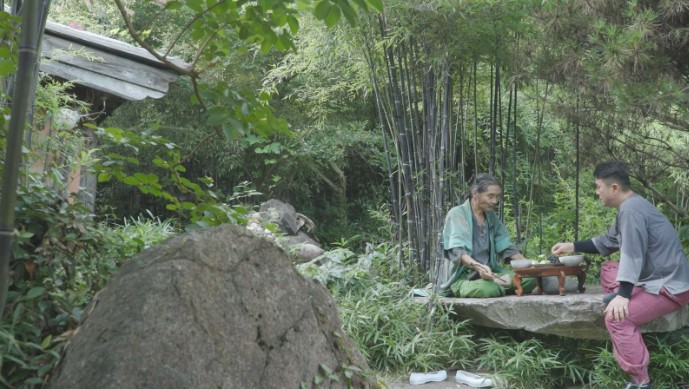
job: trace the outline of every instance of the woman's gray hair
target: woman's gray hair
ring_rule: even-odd
[[[472,197],[472,193],[475,191],[479,193],[485,192],[489,186],[498,185],[496,186],[501,187],[500,182],[492,175],[488,173],[479,173],[475,178],[471,186],[467,197],[470,198]]]

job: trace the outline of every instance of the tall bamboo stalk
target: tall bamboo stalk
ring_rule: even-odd
[[[532,171],[532,175],[536,177],[540,176],[540,144],[543,127],[543,121],[545,114],[545,109],[549,91],[549,84],[546,83],[545,90],[540,109],[538,113],[537,126],[537,134],[534,154]],[[534,184],[535,179],[532,179],[530,184],[529,193],[529,207],[527,213],[527,217],[525,229],[528,232],[530,224],[530,219],[533,208]],[[526,252],[528,244],[528,238],[523,251]]]
[[[475,58],[473,61],[473,91],[474,123],[474,142],[473,146],[474,158],[474,166],[473,175],[475,176],[479,170],[478,159],[478,135],[479,131],[478,124],[478,112],[477,89],[477,62]]]
[[[444,224],[445,204],[444,189],[445,185],[445,163],[450,135],[451,112],[452,106],[451,102],[452,98],[452,82],[448,68],[444,74],[444,93],[442,109],[442,119],[440,129],[440,151],[437,157],[438,165],[434,200],[435,222],[432,227],[436,233],[435,246],[434,277],[434,284],[438,289],[439,285],[439,279],[443,258],[443,237],[442,233]]]
[[[394,49],[389,43],[384,49],[384,54],[389,80],[390,90],[392,95],[394,115],[394,122],[397,130],[398,144],[398,159],[402,166],[402,176],[404,195],[404,204],[406,209],[407,223],[407,234],[409,245],[409,262],[411,268],[416,262],[418,244],[418,240],[416,234],[416,218],[413,200],[415,194],[415,190],[412,179],[412,157],[410,152],[408,131],[404,121],[403,104],[403,97],[399,85],[398,65],[395,59]],[[381,33],[384,38],[386,36],[384,16],[380,16]]]
[[[497,95],[496,91],[497,85],[498,70],[497,63],[491,65],[490,90],[490,98],[489,102],[490,112],[490,130],[489,153],[488,172],[493,175],[495,175],[496,144],[496,128],[497,100],[496,102]]]
[[[579,101],[579,95],[577,92],[576,105],[576,123],[575,128],[576,156],[576,160],[575,193],[575,215],[574,238],[576,240],[578,240],[579,224],[579,212],[580,204],[579,205],[580,188],[580,138]]]
[[[521,242],[521,212],[518,199],[519,197],[519,189],[517,183],[517,161],[518,139],[517,111],[518,89],[516,81],[513,88],[514,92],[513,124],[514,128],[513,135],[512,158],[512,196],[515,225],[515,242],[519,245]]]
[[[506,178],[508,145],[510,141],[510,134],[512,119],[511,115],[513,98],[514,84],[509,85],[508,108],[507,114],[506,133],[504,139],[504,143],[501,147],[501,176],[500,180],[503,188],[506,188]],[[504,202],[501,202],[501,216],[505,215],[504,214]]]
[[[388,138],[386,128],[386,121],[385,108],[379,88],[376,68],[372,51],[368,40],[366,40],[366,48],[365,55],[371,74],[371,81],[373,86],[375,99],[381,128],[381,133],[383,141],[383,146],[386,159],[386,165],[388,173],[388,178],[390,187],[391,209],[393,219],[395,235],[397,240],[401,242],[401,218],[398,199],[396,180],[396,176],[392,167],[391,156],[388,143]]]
[[[9,264],[11,257],[11,249],[15,219],[14,210],[16,202],[19,170],[21,164],[23,133],[29,108],[33,103],[32,85],[36,82],[37,72],[33,65],[36,61],[41,34],[37,27],[40,20],[41,4],[37,1],[26,1],[23,6],[21,12],[22,19],[18,61],[16,76],[16,86],[13,91],[12,108],[8,136],[0,199],[0,318],[4,311],[5,301],[9,283]]]
[[[465,126],[466,120],[465,116],[466,112],[464,108],[463,98],[464,74],[464,66],[460,70],[459,90],[458,95],[459,96],[458,103],[458,127],[455,132],[459,138],[459,146],[460,150],[459,165],[456,169],[458,172],[457,182],[465,182],[464,174],[466,166],[466,137]],[[451,192],[450,199],[453,202],[457,196],[453,196]],[[455,186],[452,184],[451,188]],[[459,187],[458,190],[462,190]]]

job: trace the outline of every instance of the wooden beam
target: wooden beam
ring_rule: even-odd
[[[152,67],[135,61],[93,48],[79,45],[59,37],[51,36],[45,36],[42,52],[42,56],[50,61],[43,61],[57,64],[50,69],[56,69],[63,64],[83,69],[88,72],[94,73],[94,77],[101,79],[103,76],[127,83],[162,92],[166,92],[169,84],[177,79],[178,75],[170,71]],[[89,82],[88,73],[83,73],[81,81]]]
[[[138,62],[161,69],[167,69],[167,66],[152,55],[145,49],[120,41],[100,35],[86,31],[78,30],[49,21],[48,20],[45,31],[46,37],[49,36],[59,37],[78,44],[114,54],[120,57],[128,58],[136,62]],[[190,65],[178,58],[172,57],[167,58],[171,62],[180,67],[187,70],[192,69]]]
[[[148,97],[157,98],[164,96],[167,91],[168,84],[164,84],[165,86],[164,90],[158,89],[153,89],[131,83],[123,82],[115,78],[105,75],[92,72],[85,69],[73,66],[68,64],[47,61],[40,64],[40,70],[54,76],[123,98],[127,100],[141,100]]]

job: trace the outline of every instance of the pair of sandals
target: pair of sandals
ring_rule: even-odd
[[[472,373],[460,370],[456,371],[455,381],[458,383],[467,385],[476,388],[487,388],[493,386],[493,381],[489,378]],[[447,377],[447,372],[444,370],[425,373],[411,373],[410,378],[410,384],[415,385],[419,385],[431,382],[436,382],[445,381]]]

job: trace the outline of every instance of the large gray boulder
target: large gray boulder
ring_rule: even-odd
[[[163,388],[167,389],[298,388],[303,384],[307,387],[332,388],[366,388],[375,386],[375,378],[355,344],[343,334],[335,305],[326,288],[317,282],[302,276],[294,270],[287,255],[272,243],[238,226],[226,226],[179,235],[132,258],[94,299],[92,310],[82,323],[77,334],[66,348],[64,356],[50,380],[48,387],[54,389]]]

